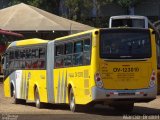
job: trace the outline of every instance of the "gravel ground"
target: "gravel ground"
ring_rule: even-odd
[[[127,116],[132,118],[124,118],[126,114],[119,112],[118,113],[113,110],[112,108],[102,107],[98,107],[93,109],[93,110],[86,113],[84,112],[83,114],[82,112],[78,113],[72,113],[67,105],[56,105],[48,104],[42,109],[37,109],[34,104],[35,103],[28,103],[24,105],[19,104],[17,105],[12,103],[12,99],[10,98],[4,97],[3,86],[4,85],[0,84],[0,120],[6,120],[2,117],[9,114],[18,115],[19,120],[32,120],[32,119],[36,120],[41,120],[46,119],[44,120],[49,120],[53,118],[56,120],[63,119],[68,120],[77,118],[75,119],[79,120],[84,119],[90,120],[94,119],[99,120],[106,120],[106,118],[110,120],[123,119],[144,119],[145,115],[149,117],[146,119],[150,119],[149,116],[156,115],[157,118],[153,118],[156,119],[158,119],[160,120],[160,96],[157,96],[157,99],[154,100],[148,103],[136,103],[134,108],[133,112]]]

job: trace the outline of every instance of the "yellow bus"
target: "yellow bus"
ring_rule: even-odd
[[[127,27],[142,28],[146,28],[146,29],[150,28],[154,30],[156,34],[156,38],[157,54],[157,70],[158,68],[157,73],[157,94],[160,94],[160,33],[158,29],[157,30],[158,22],[155,22],[153,25],[152,23],[148,18],[144,16],[134,15],[120,15],[118,16],[114,16],[110,17],[109,24],[109,28],[118,27]]]
[[[36,39],[17,41],[11,44],[6,51],[4,59],[4,69],[5,73],[4,86],[4,92],[6,97],[14,97],[15,103],[27,101],[35,101],[36,107],[41,108],[43,103],[64,104],[69,104],[71,112],[78,111],[82,105],[92,105],[97,103],[106,104],[111,106],[118,110],[131,111],[133,108],[135,102],[148,102],[156,98],[157,90],[157,80],[156,76],[157,72],[155,36],[152,31],[148,29],[120,28],[115,28],[111,29],[96,29],[75,34],[56,39],[52,41],[47,41]],[[33,65],[36,61],[37,65]]]

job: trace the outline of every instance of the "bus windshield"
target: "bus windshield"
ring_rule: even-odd
[[[145,28],[145,20],[143,19],[113,19],[112,22],[112,27],[123,27],[121,26],[128,27],[136,27]]]
[[[145,30],[139,29],[140,30],[122,29],[117,30],[111,29],[113,30],[102,30],[100,36],[100,54],[101,58],[108,59],[121,59],[125,58],[132,59],[139,59],[150,58],[151,56],[151,44],[149,30]]]

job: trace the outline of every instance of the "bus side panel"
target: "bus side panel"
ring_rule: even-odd
[[[27,79],[29,79],[28,82],[29,80],[28,85],[28,100],[33,101],[34,101],[35,86],[36,87],[38,88],[39,95],[40,97],[40,101],[43,102],[47,102],[47,98],[46,83],[46,70],[26,70],[26,75],[28,76]]]
[[[68,99],[67,95],[68,97],[67,86],[67,70],[63,68],[61,69],[54,69],[53,73],[54,83],[53,82],[54,88],[54,97],[55,103],[68,103]]]
[[[5,97],[11,97],[11,91],[10,82],[10,78],[8,76],[4,81],[4,93]]]
[[[72,84],[73,91],[75,95],[76,104],[86,104],[90,102],[91,102],[92,98],[91,97],[91,88],[90,90],[91,86],[92,79],[91,75],[92,69],[91,71],[90,66],[78,66],[80,67],[70,68],[68,71],[69,78],[68,76],[69,83],[73,83]]]
[[[90,90],[91,84],[91,73],[90,75],[91,70],[90,67],[86,66],[78,66],[80,67],[76,67],[66,68],[54,69],[54,87],[55,103],[66,103],[70,102],[68,100],[69,95],[68,92],[69,91],[68,86],[71,85],[72,89],[73,89],[76,101],[76,104],[85,104],[89,103],[92,99],[91,98],[91,88]]]
[[[39,89],[40,101],[43,102],[47,103],[48,102],[47,97],[47,92],[46,79],[46,70],[39,70],[37,71],[39,74],[38,73],[39,77],[38,75],[39,78],[37,83],[39,87]],[[35,80],[37,77],[38,76],[35,76]]]

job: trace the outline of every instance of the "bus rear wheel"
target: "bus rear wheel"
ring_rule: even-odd
[[[40,99],[38,89],[36,87],[35,92],[35,103],[36,107],[40,109],[41,108],[43,107],[43,103],[40,102]]]
[[[75,96],[72,88],[71,87],[69,94],[69,103],[70,109],[72,112],[76,112],[80,111],[80,105],[77,105],[75,102]]]

